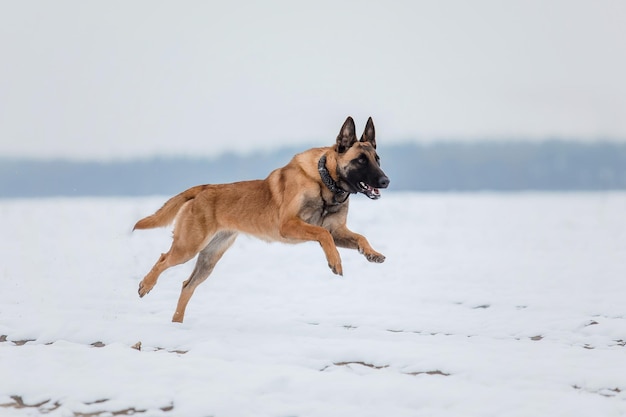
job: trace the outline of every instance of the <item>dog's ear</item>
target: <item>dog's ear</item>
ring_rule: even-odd
[[[344,123],[337,137],[336,142],[336,148],[335,148],[338,153],[342,153],[349,149],[357,140],[355,130],[355,125],[353,119],[349,116]]]
[[[360,140],[362,142],[369,142],[375,149],[376,147],[375,134],[375,130],[372,118],[370,117],[369,117],[363,134]]]

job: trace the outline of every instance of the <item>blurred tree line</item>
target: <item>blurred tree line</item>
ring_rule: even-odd
[[[530,190],[555,191],[626,190],[626,143],[602,142],[587,143],[555,140],[540,142],[446,142],[427,144],[410,143],[381,146],[379,152],[382,167],[391,179],[390,190],[405,191],[519,191]],[[0,159],[0,197],[103,196],[172,195],[196,184],[229,182],[266,177],[270,171],[286,164],[294,154],[307,148],[302,147],[240,155],[231,153],[212,158],[166,157],[108,162],[83,162],[64,160]]]

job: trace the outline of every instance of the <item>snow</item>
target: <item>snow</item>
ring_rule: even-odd
[[[349,226],[367,237],[374,248],[387,256],[385,264],[371,264],[355,251],[341,250],[345,277],[333,276],[317,243],[296,245],[269,244],[242,235],[191,299],[183,325],[170,322],[182,281],[191,273],[193,262],[166,271],[150,294],[140,300],[136,286],[170,242],[170,229],[129,232],[136,220],[156,210],[166,198],[1,200],[1,208],[0,314],[0,416],[110,416],[117,413],[157,416],[552,416],[626,416],[626,221],[626,193],[534,194],[426,194],[386,192],[376,203],[360,197],[352,199]],[[141,341],[141,351],[131,347]]]

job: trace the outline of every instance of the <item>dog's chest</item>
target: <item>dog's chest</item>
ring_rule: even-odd
[[[324,222],[338,213],[343,209],[343,204],[328,204],[324,201],[320,199],[316,199],[315,201],[309,201],[304,204],[300,212],[300,218],[306,222],[313,225],[322,226]]]

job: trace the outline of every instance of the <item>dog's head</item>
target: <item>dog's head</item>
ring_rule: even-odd
[[[337,173],[340,185],[347,191],[351,193],[361,192],[371,199],[380,199],[380,188],[387,188],[390,181],[380,167],[380,160],[376,152],[375,130],[372,118],[368,119],[365,129],[360,141],[357,141],[354,120],[349,116],[344,123],[337,137],[335,148],[337,155]]]

